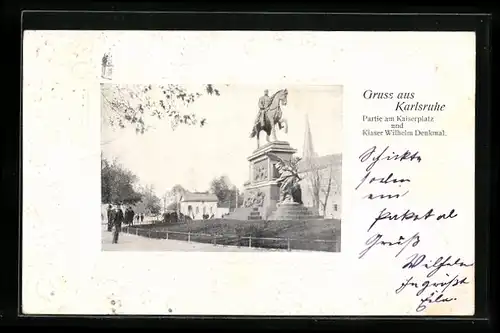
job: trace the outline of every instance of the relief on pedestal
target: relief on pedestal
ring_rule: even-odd
[[[244,202],[244,207],[250,208],[253,207],[262,207],[264,202],[265,197],[265,193],[259,190],[255,190],[253,191],[249,191],[246,196],[246,198]]]
[[[267,161],[262,161],[254,164],[253,175],[253,181],[256,182],[264,181],[268,179],[268,168]]]

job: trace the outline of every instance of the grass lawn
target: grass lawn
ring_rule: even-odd
[[[185,223],[161,223],[139,226],[139,230],[129,230],[140,235],[158,238],[165,238],[167,230],[169,239],[186,240],[188,236],[184,234],[175,234],[175,232],[198,234],[203,235],[190,235],[190,241],[221,244],[226,245],[249,246],[249,240],[243,237],[253,237],[250,244],[254,247],[277,248],[288,248],[288,237],[290,241],[290,247],[293,249],[323,251],[338,251],[339,247],[333,241],[340,242],[341,235],[340,228],[340,220],[330,219],[324,219],[301,221],[246,221],[222,219],[214,219],[212,220],[196,220]],[[258,238],[283,238],[283,240],[263,240]],[[330,242],[321,242],[321,240],[328,241]]]

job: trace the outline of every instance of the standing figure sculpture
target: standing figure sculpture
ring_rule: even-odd
[[[268,90],[266,89],[263,96],[259,99],[259,112],[254,124],[250,137],[256,137],[257,141],[257,148],[260,148],[260,132],[265,131],[267,135],[266,138],[267,142],[270,142],[270,136],[272,135],[274,141],[277,141],[276,134],[276,126],[279,126],[279,130],[284,128],[286,134],[288,131],[288,121],[282,116],[281,104],[286,106],[288,92],[286,88],[278,91],[270,97],[268,95]]]
[[[105,79],[111,79],[112,73],[113,64],[112,61],[112,57],[111,52],[108,52],[103,55],[102,59],[101,70],[101,77]]]
[[[294,157],[289,161],[284,160],[278,156],[274,154],[270,153],[269,155],[272,159],[277,160],[276,167],[279,177],[277,181],[280,187],[280,203],[295,203],[302,204],[301,191],[299,182],[302,180],[298,173],[298,163],[302,160],[298,157]]]

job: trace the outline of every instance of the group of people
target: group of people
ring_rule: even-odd
[[[144,213],[136,214],[130,205],[126,207],[124,212],[119,205],[109,204],[107,211],[107,229],[109,232],[113,232],[113,238],[112,243],[114,244],[118,243],[119,235],[121,231],[122,224],[126,224],[133,225],[135,219],[138,223],[139,221],[144,222]]]

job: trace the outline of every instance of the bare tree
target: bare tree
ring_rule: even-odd
[[[333,164],[322,168],[314,163],[315,162],[308,161],[307,168],[307,182],[313,202],[313,207],[319,214],[320,210],[324,215],[328,205],[328,200],[332,194],[337,194],[340,190],[338,179],[336,178]]]
[[[321,186],[321,191],[324,195],[324,199],[319,198],[319,200],[322,206],[323,215],[325,215],[329,196],[330,196],[331,191],[332,187],[333,175],[333,168],[330,164],[330,166],[328,166],[328,171],[327,182],[325,186]],[[318,170],[318,173],[322,171]]]
[[[308,187],[311,194],[312,199],[313,203],[313,208],[319,215],[320,196],[321,182],[321,175],[316,164],[311,160],[305,160],[306,172],[306,176],[303,178],[306,178]]]

